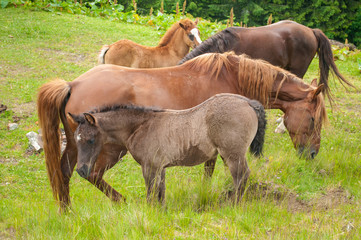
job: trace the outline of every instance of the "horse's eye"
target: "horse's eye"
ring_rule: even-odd
[[[314,122],[314,118],[312,117],[311,116],[311,121]]]
[[[188,35],[191,41],[194,41],[194,35],[192,34],[190,34]]]
[[[86,141],[88,142],[86,143],[90,144],[94,144],[95,140],[94,139],[90,139]]]

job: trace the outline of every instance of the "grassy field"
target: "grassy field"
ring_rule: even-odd
[[[155,45],[161,37],[153,28],[113,22],[105,20],[64,14],[37,12],[19,9],[0,9],[0,103],[7,106],[8,110],[0,114],[0,239],[202,239],[361,239],[361,93],[353,90],[347,92],[338,82],[332,81],[331,85],[337,105],[331,109],[328,103],[329,126],[323,127],[321,149],[316,159],[309,161],[297,157],[288,134],[275,134],[276,120],[282,113],[276,110],[268,111],[268,126],[264,153],[265,157],[258,159],[248,156],[251,173],[246,196],[239,206],[223,198],[232,181],[222,162],[218,161],[212,182],[202,180],[203,166],[188,168],[175,167],[167,170],[166,183],[166,203],[164,207],[146,204],[145,187],[140,167],[129,155],[106,174],[105,179],[127,198],[127,204],[114,204],[103,194],[75,172],[71,180],[72,211],[59,216],[57,204],[53,199],[44,164],[44,155],[27,151],[29,144],[25,134],[30,131],[38,131],[35,101],[38,87],[44,83],[55,78],[61,78],[70,81],[96,65],[98,51],[102,45],[111,43],[122,38],[127,38],[145,45]],[[361,58],[361,53],[353,53],[344,61],[337,61],[338,67],[348,80],[361,89],[361,76],[357,60]],[[317,76],[319,59],[315,59],[305,77],[307,82]],[[20,124],[18,129],[9,132],[8,124],[14,122]]]

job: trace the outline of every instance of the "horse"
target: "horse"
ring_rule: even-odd
[[[147,199],[150,203],[155,196],[161,204],[165,201],[165,169],[174,166],[195,166],[210,160],[215,161],[219,153],[233,176],[234,188],[230,196],[234,196],[237,203],[241,200],[250,171],[246,159],[246,152],[248,148],[256,155],[261,155],[263,147],[266,123],[264,107],[257,101],[250,100],[239,95],[231,94],[219,94],[192,108],[185,110],[163,110],[126,105],[108,107],[95,111],[78,115],[67,114],[79,125],[74,134],[77,147],[77,171],[82,178],[87,178],[96,163],[101,150],[105,144],[121,145],[126,147],[133,157],[141,166],[147,189]]]
[[[261,60],[256,60],[230,53],[212,53],[199,56],[181,65],[172,67],[152,69],[136,69],[107,64],[97,66],[83,74],[73,81],[69,82],[59,79],[46,83],[40,87],[37,100],[39,123],[42,130],[45,156],[48,174],[55,199],[59,200],[61,210],[70,204],[69,193],[69,181],[77,161],[77,150],[73,133],[78,126],[64,113],[80,114],[88,111],[98,106],[120,104],[133,104],[143,106],[155,106],[171,109],[185,109],[193,107],[218,93],[231,93],[243,95],[249,98],[258,100],[267,108],[281,109],[285,114],[285,123],[293,143],[298,152],[312,158],[316,156],[320,147],[322,123],[327,121],[327,117],[322,90],[325,85],[318,86],[315,80],[310,86],[292,73]],[[94,185],[114,201],[122,201],[123,197],[104,180],[103,176],[106,170],[113,167],[127,152],[126,148],[112,144],[105,144],[93,169],[87,180]],[[67,144],[62,157],[60,149],[59,126],[61,120],[67,140]],[[213,172],[215,161],[208,161],[205,166],[206,174],[211,176]]]
[[[120,40],[110,45],[103,46],[98,57],[98,63],[103,64],[114,64],[128,67],[139,68],[152,68],[172,66],[176,65],[189,51],[191,47],[193,48],[201,43],[199,35],[199,31],[197,28],[198,18],[194,22],[188,19],[184,19],[175,23],[165,34],[160,41],[157,46],[153,47],[144,46],[127,39]]]
[[[319,85],[324,84],[323,93],[327,95],[332,103],[332,97],[329,90],[328,81],[329,71],[331,70],[343,86],[347,85],[354,87],[350,82],[345,79],[339,71],[333,59],[333,55],[330,42],[325,34],[319,29],[312,29],[293,21],[286,20],[265,26],[248,28],[242,27],[229,27],[222,31],[210,37],[195,48],[177,64],[181,64],[202,54],[214,52],[219,53],[233,51],[237,54],[246,54],[252,58],[265,60],[273,65],[278,66],[291,72],[302,79],[316,53],[319,55],[319,68],[320,70]]]

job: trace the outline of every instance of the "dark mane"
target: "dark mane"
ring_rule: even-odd
[[[234,41],[235,35],[233,31],[234,28],[230,27],[212,36],[203,42],[195,48],[182,59],[178,64],[179,65],[195,57],[205,53],[223,53],[231,50],[230,43],[232,41]]]
[[[106,112],[124,110],[122,109],[130,110],[134,110],[138,112],[164,112],[164,109],[162,109],[154,107],[148,107],[133,105],[129,104],[131,105],[115,105],[103,106],[99,108],[96,108],[90,111],[89,113],[102,113]]]

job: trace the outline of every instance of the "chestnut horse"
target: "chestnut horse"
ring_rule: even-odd
[[[329,70],[332,70],[335,76],[338,78],[342,85],[346,84],[353,87],[355,87],[342,76],[334,62],[330,43],[326,35],[320,29],[312,29],[298,23],[287,20],[282,21],[266,26],[249,28],[239,27],[230,27],[214,35],[206,40],[194,49],[179,62],[179,65],[201,54],[215,52],[220,53],[233,51],[237,54],[246,54],[252,58],[265,60],[273,65],[278,66],[289,71],[299,77],[303,77],[316,53],[319,55],[319,66],[320,72],[319,85],[324,84],[323,92],[331,99],[328,83]]]
[[[234,181],[234,190],[231,195],[238,202],[243,194],[250,172],[246,159],[246,151],[250,146],[250,151],[258,155],[262,153],[266,123],[264,108],[258,101],[250,100],[239,95],[231,94],[219,94],[192,108],[185,110],[158,110],[126,105],[107,107],[94,112],[74,116],[69,113],[69,115],[78,125],[74,135],[77,146],[77,172],[84,178],[88,178],[104,145],[111,144],[125,146],[135,159],[141,166],[147,189],[147,199],[150,203],[153,197],[157,197],[159,202],[163,202],[165,197],[165,169],[174,166],[194,166],[210,160],[215,161],[219,153],[230,171]]]
[[[61,209],[70,204],[69,193],[69,181],[77,161],[77,151],[73,133],[77,129],[77,124],[67,117],[65,113],[80,114],[99,106],[119,104],[133,104],[143,106],[155,106],[171,109],[184,109],[192,107],[219,93],[229,93],[240,94],[259,101],[267,108],[281,109],[285,114],[285,124],[296,149],[301,153],[313,158],[317,155],[320,147],[322,121],[327,119],[323,96],[320,92],[324,86],[315,87],[304,82],[299,78],[283,69],[274,66],[262,60],[255,60],[229,53],[214,53],[199,56],[179,66],[153,69],[137,69],[105,64],[96,66],[73,81],[55,80],[45,84],[39,89],[38,100],[38,113],[40,126],[43,132],[44,149],[48,174],[55,198],[60,200]],[[106,170],[113,167],[126,152],[124,147],[113,144],[105,144],[98,158],[97,163],[87,179],[110,198],[115,201],[121,200],[122,196],[108,184],[104,181],[103,176]],[[60,119],[63,124],[67,140],[67,145],[61,158],[59,127]],[[215,161],[206,163],[207,174],[212,175]]]
[[[172,66],[176,65],[189,51],[191,47],[193,48],[201,43],[199,35],[199,31],[197,28],[198,18],[194,22],[188,19],[183,19],[174,24],[164,35],[157,46],[153,47],[144,46],[127,39],[120,40],[110,45],[103,46],[98,57],[98,62],[104,64],[113,64],[136,68],[152,68]]]

